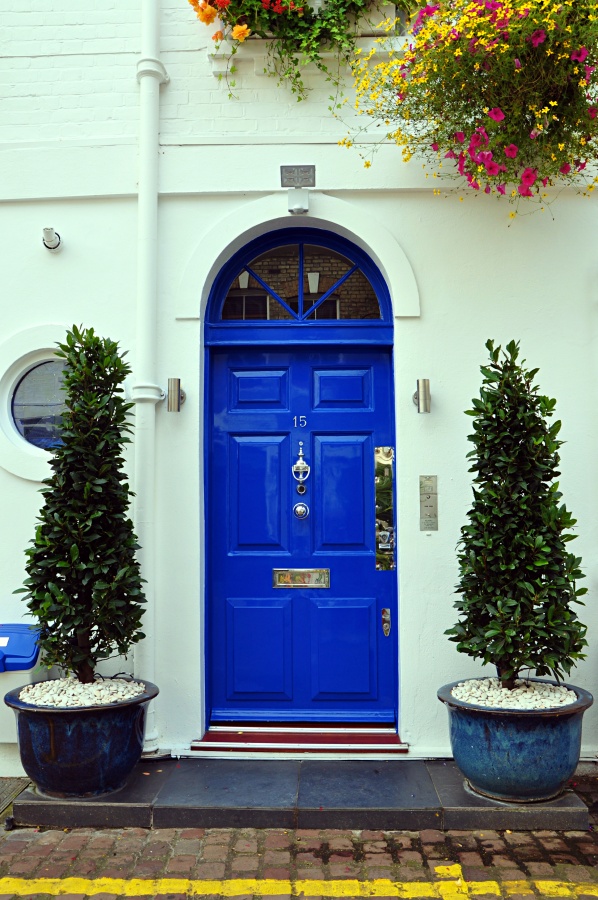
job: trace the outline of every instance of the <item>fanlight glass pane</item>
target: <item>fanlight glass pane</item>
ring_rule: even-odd
[[[338,319],[381,319],[381,314],[379,302],[372,286],[361,270],[357,269],[340,285],[334,289],[334,296],[338,302]],[[327,288],[326,282],[320,286],[320,297]],[[318,307],[316,311],[316,318],[323,318]],[[305,307],[309,314],[309,308],[314,301]],[[312,319],[311,314],[306,317]]]
[[[293,244],[275,248],[255,258],[241,270],[230,285],[222,310],[222,321],[264,320],[287,321],[292,320],[381,319],[381,311],[374,289],[367,278],[350,259],[332,250],[314,245]],[[320,305],[316,305],[321,298],[325,298]]]
[[[14,392],[12,402],[12,416],[19,433],[30,443],[43,449],[51,450],[62,443],[60,433],[61,415],[65,408],[62,371],[65,365],[60,361],[48,361],[38,365],[25,374],[18,384]]]

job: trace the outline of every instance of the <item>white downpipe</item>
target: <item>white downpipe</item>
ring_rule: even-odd
[[[131,398],[135,404],[134,458],[135,462],[135,527],[141,549],[138,554],[142,575],[146,579],[145,592],[147,601],[142,628],[147,637],[135,648],[135,676],[153,682],[155,674],[155,554],[156,550],[155,527],[155,404],[164,398],[164,392],[155,382],[154,362],[156,354],[158,227],[159,99],[160,85],[168,81],[168,76],[159,58],[159,22],[160,0],[141,0],[141,56],[137,64],[137,78],[140,88],[137,266],[136,349]],[[157,752],[158,740],[154,704],[149,706],[146,730],[145,752]]]

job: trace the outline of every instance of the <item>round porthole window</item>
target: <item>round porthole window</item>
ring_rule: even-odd
[[[42,449],[50,451],[61,444],[60,432],[61,416],[65,408],[62,372],[65,364],[61,361],[53,360],[39,363],[24,374],[15,387],[11,404],[12,417],[18,431],[27,442]]]

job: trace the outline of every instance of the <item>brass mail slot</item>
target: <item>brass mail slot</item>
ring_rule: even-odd
[[[330,588],[330,569],[321,569],[273,569],[273,588]]]

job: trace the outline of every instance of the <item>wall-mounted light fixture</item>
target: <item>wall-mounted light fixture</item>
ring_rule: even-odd
[[[417,408],[418,413],[430,413],[431,409],[431,404],[430,383],[429,379],[417,379],[417,389],[413,396],[413,401]]]
[[[42,242],[45,247],[52,252],[56,252],[60,250],[62,246],[60,235],[56,232],[54,228],[48,227],[50,228],[43,228]]]
[[[320,273],[308,272],[307,275],[309,290],[309,294],[314,294],[318,293]]]
[[[185,391],[181,389],[179,378],[169,378],[168,381],[167,404],[167,411],[172,412],[180,412],[181,406],[184,402],[186,398]]]
[[[309,193],[307,189],[315,187],[315,165],[293,166],[288,166],[284,165],[280,167],[281,179],[281,186],[288,189],[288,210],[290,214],[297,215],[309,213]]]

